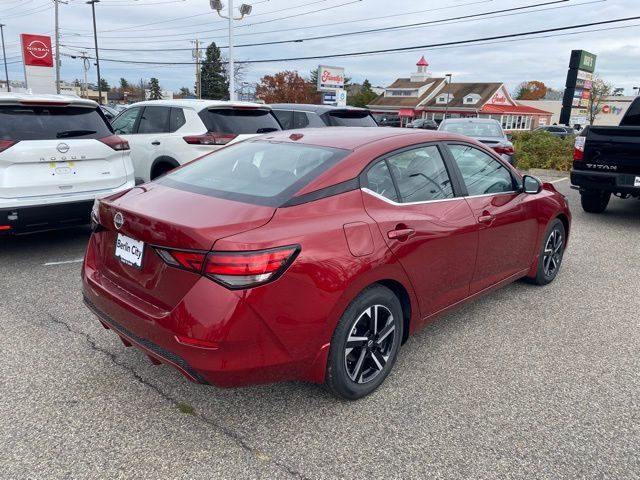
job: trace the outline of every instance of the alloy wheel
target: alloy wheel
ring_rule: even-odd
[[[351,328],[345,347],[344,356],[346,373],[353,382],[362,384],[370,382],[380,374],[385,368],[393,349],[396,334],[393,314],[386,306],[377,304],[369,307],[361,313]]]
[[[564,241],[563,234],[556,227],[550,234],[547,240],[543,254],[543,270],[546,277],[551,277],[556,274],[562,259]]]

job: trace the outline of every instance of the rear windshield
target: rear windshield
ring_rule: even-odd
[[[0,106],[0,139],[17,141],[26,140],[47,140],[65,138],[102,138],[113,134],[108,124],[95,108],[63,106],[34,106],[12,105],[10,106]]]
[[[209,132],[239,134],[258,134],[281,130],[280,125],[271,111],[266,109],[258,109],[217,108],[202,111],[199,114]]]
[[[446,132],[459,134],[471,137],[504,137],[503,132],[499,125],[487,122],[446,122],[440,126],[440,130]]]
[[[361,111],[337,110],[335,111],[331,111],[325,114],[324,115],[330,126],[364,127],[374,127],[378,126],[376,122],[368,111]]]
[[[158,180],[158,182],[177,188],[222,198],[261,205],[277,207],[285,203],[298,191],[321,173],[335,164],[350,152],[339,149],[284,143],[274,143],[262,141],[236,143],[170,173]]]

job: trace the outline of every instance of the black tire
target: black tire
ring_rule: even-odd
[[[542,243],[538,263],[537,272],[535,277],[529,279],[532,283],[543,286],[552,282],[556,277],[561,266],[566,244],[566,233],[564,225],[562,221],[558,219],[554,219],[549,225]]]
[[[608,205],[612,193],[592,190],[586,190],[581,192],[581,204],[584,211],[590,213],[601,213],[605,211]]]
[[[332,337],[326,373],[326,386],[334,395],[350,400],[355,400],[370,394],[382,384],[395,364],[403,333],[403,314],[400,301],[392,291],[381,285],[373,285],[362,292],[353,300],[340,319]],[[347,346],[348,340],[352,347]]]

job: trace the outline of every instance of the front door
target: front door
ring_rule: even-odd
[[[438,145],[425,145],[400,151],[389,155],[370,166],[362,176],[364,206],[369,215],[376,221],[385,240],[409,276],[419,301],[422,317],[427,317],[467,297],[474,270],[478,237],[478,228],[471,210],[452,182]]]
[[[538,229],[536,216],[532,210],[535,206],[531,201],[532,197],[521,192],[517,180],[508,168],[490,154],[475,146],[463,143],[449,143],[448,147],[456,166],[458,167],[466,190],[466,200],[471,209],[479,227],[478,257],[471,287],[472,294],[482,290],[530,267],[533,258]]]

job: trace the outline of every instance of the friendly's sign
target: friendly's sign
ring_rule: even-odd
[[[21,34],[22,52],[27,87],[33,94],[56,94],[54,60],[51,37],[47,36],[30,34]]]
[[[52,68],[54,64],[51,41],[51,38],[47,36],[27,34],[22,34],[21,36],[24,62],[25,66],[35,66]]]
[[[319,65],[318,69],[317,82],[317,91],[333,91],[344,88],[345,79],[344,68]]]

